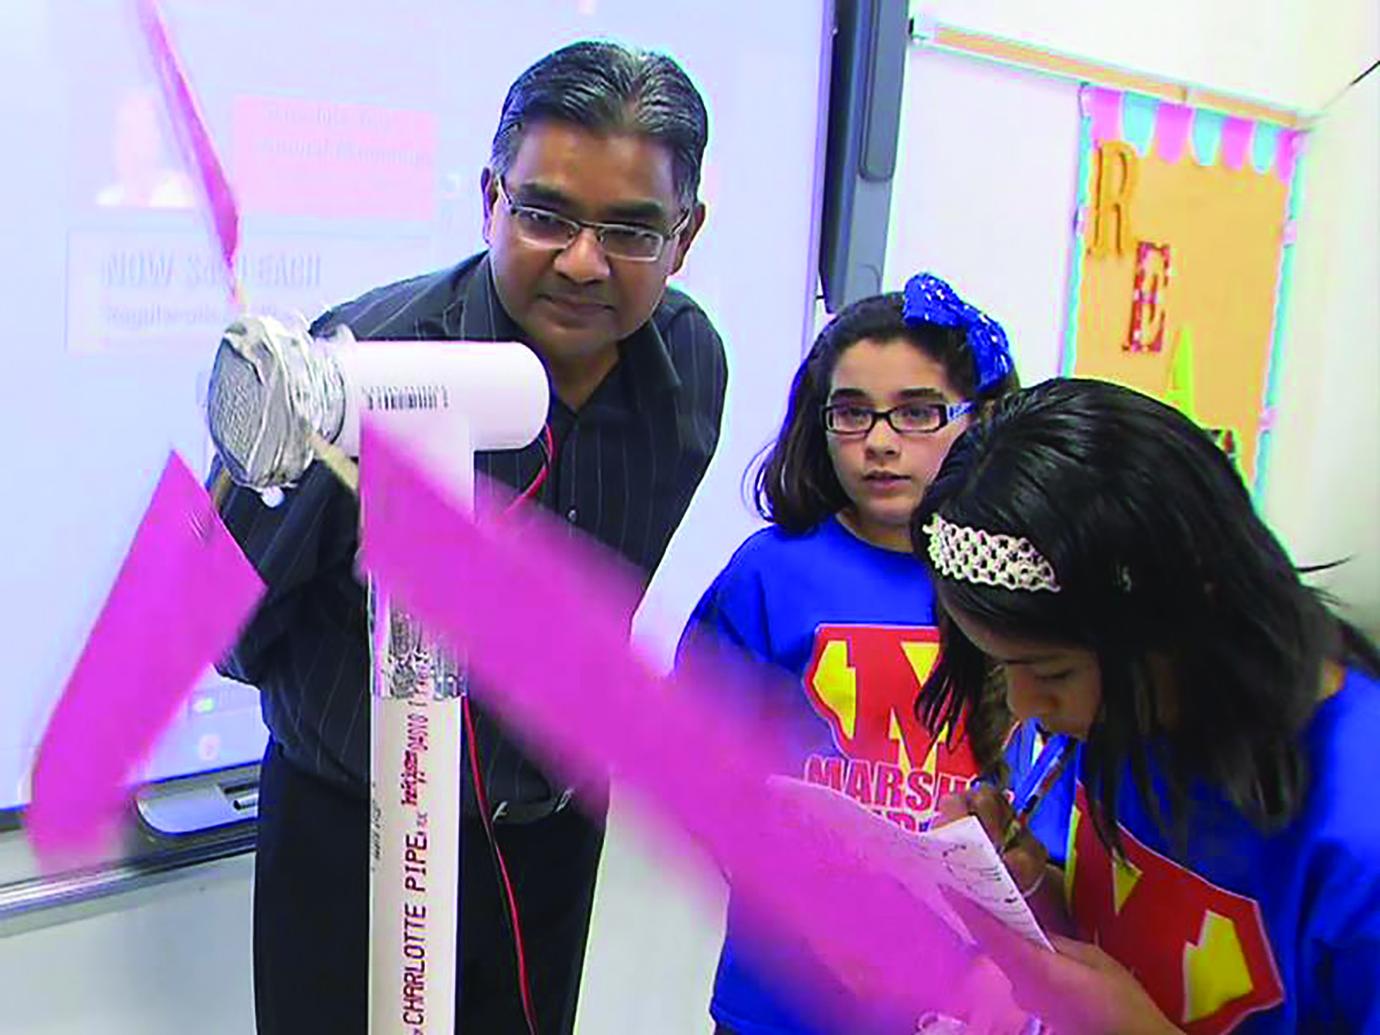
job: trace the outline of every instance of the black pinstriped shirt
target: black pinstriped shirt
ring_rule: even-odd
[[[255,492],[234,488],[223,506],[227,525],[267,584],[268,594],[220,671],[260,689],[265,722],[287,759],[302,770],[362,796],[368,793],[370,660],[366,633],[365,594],[353,568],[357,544],[357,501],[318,463],[270,510]],[[538,501],[629,560],[649,580],[682,518],[717,445],[726,381],[723,344],[707,316],[688,296],[669,288],[648,323],[620,344],[620,360],[582,408],[574,413],[552,395],[550,420],[557,451]],[[374,290],[321,316],[311,330],[318,335],[343,322],[358,339],[523,340],[523,334],[499,303],[486,255],[480,254],[446,270]],[[548,801],[559,793],[490,718],[477,709],[479,751],[491,803],[533,804]],[[477,472],[518,489],[528,486],[541,467],[541,449],[535,444],[523,450],[476,454]],[[541,600],[532,600],[533,621],[541,621]]]

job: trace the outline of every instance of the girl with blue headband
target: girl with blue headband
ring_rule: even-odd
[[[926,825],[940,797],[963,790],[986,762],[999,764],[1005,724],[973,714],[958,717],[939,738],[916,719],[913,703],[938,647],[930,582],[912,547],[910,519],[954,440],[1018,384],[1003,329],[937,277],[920,273],[899,292],[870,297],[846,307],[824,328],[795,376],[782,429],[756,471],[756,505],[770,525],[743,543],[700,600],[685,636],[706,635],[790,676],[786,681],[764,680],[763,700],[750,705],[784,729],[797,754],[787,775],[832,787],[910,831]],[[802,951],[765,937],[730,905],[728,935],[717,972],[711,1010],[720,1032],[730,1035],[797,1035],[829,1031],[783,976],[800,973],[790,961]]]

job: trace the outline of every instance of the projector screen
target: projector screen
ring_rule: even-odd
[[[711,214],[681,280],[719,325],[729,349],[732,384],[719,456],[650,593],[642,628],[656,643],[669,644],[708,576],[705,557],[721,562],[753,524],[738,492],[743,469],[778,422],[810,314],[827,1],[753,5],[734,0],[509,0],[502,4],[434,0],[392,5],[343,5],[315,0],[164,0],[164,14],[237,193],[243,215],[240,272],[250,308],[295,321],[378,284],[452,264],[481,247],[478,179],[507,86],[531,61],[575,38],[608,37],[673,53],[705,92],[712,124],[703,193]],[[24,803],[33,748],[116,572],[170,447],[203,471],[209,459],[199,402],[220,330],[233,315],[193,182],[182,165],[135,19],[133,0],[6,0],[0,7],[0,113],[9,135],[0,166],[0,299],[5,311],[6,405],[0,410],[12,504],[0,511],[0,529],[10,551],[0,638],[4,692],[0,697],[0,809]],[[156,779],[256,761],[264,744],[257,691],[208,674],[141,775]]]

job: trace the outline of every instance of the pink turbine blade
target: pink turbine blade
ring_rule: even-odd
[[[208,495],[178,455],[172,453],[116,579],[45,731],[35,763],[27,825],[31,841],[46,866],[70,863],[106,848],[130,796],[129,780],[173,719],[197,681],[226,650],[262,595],[262,582],[219,518]]]
[[[149,47],[169,111],[186,159],[195,171],[217,240],[230,291],[237,304],[243,304],[235,267],[239,243],[239,213],[235,197],[189,81],[160,11],[157,0],[136,0],[140,26]]]
[[[611,769],[639,802],[691,833],[730,877],[736,897],[765,937],[801,948],[815,963],[779,976],[788,980],[807,1016],[831,1018],[851,1032],[914,1031],[916,1017],[931,1009],[961,1012],[954,1000],[971,957],[964,940],[929,905],[936,893],[934,882],[918,872],[905,840],[855,806],[816,809],[810,800],[785,801],[767,781],[779,757],[768,733],[744,720],[735,705],[761,694],[760,673],[703,652],[674,679],[660,680],[627,643],[627,620],[637,596],[636,584],[618,566],[533,509],[513,523],[477,526],[402,448],[366,424],[361,477],[363,516],[361,563],[397,601],[465,657],[485,705],[523,732],[524,741],[571,783],[596,782]]]

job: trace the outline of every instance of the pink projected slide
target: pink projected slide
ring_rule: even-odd
[[[100,208],[192,209],[197,203],[195,188],[187,174],[178,166],[175,155],[168,142],[160,99],[153,87],[135,86],[124,90],[117,105],[111,130],[110,151],[113,176],[97,190],[94,201]]]
[[[232,114],[232,168],[244,212],[335,218],[369,218],[424,221],[435,218],[437,198],[437,119],[433,113],[417,110],[284,98],[241,96],[234,100]]]

